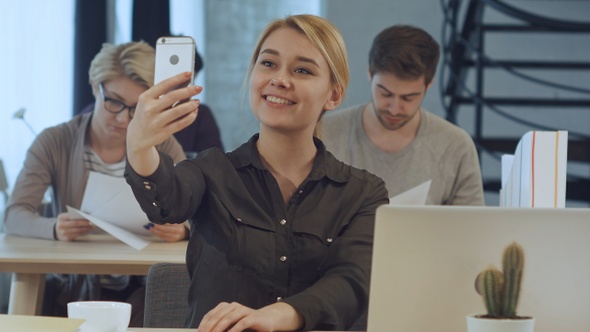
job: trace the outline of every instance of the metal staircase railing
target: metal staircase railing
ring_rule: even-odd
[[[523,45],[519,50],[523,52],[518,59],[504,58],[498,59],[485,52],[487,35],[527,34],[536,36],[537,43],[542,42],[541,36],[548,34],[558,34],[564,38],[576,35],[587,37],[590,46],[590,22],[571,21],[542,16],[499,0],[469,0],[466,4],[460,0],[441,0],[444,17],[442,38],[443,46],[440,81],[441,95],[448,120],[457,124],[460,110],[468,108],[474,111],[472,136],[481,156],[486,153],[498,161],[502,153],[514,153],[517,143],[523,133],[506,133],[504,137],[490,136],[485,134],[484,116],[487,112],[527,127],[531,130],[568,130],[570,138],[568,144],[568,161],[590,166],[590,122],[584,131],[553,127],[551,121],[531,121],[520,109],[527,109],[529,114],[538,110],[555,110],[555,117],[569,116],[575,123],[575,112],[580,110],[590,112],[590,85],[565,83],[540,78],[531,73],[537,71],[551,71],[562,75],[572,73],[587,75],[590,83],[590,56],[582,59],[536,59],[540,54],[526,54],[534,51]],[[516,80],[565,92],[568,97],[552,98],[521,94],[505,96],[492,94],[486,91],[486,76],[492,70],[501,70]],[[567,199],[590,202],[590,174],[571,174],[568,170]],[[497,178],[484,178],[484,190],[497,192],[500,187],[499,173]],[[496,16],[505,16],[508,23],[486,22],[486,15],[491,9]],[[538,2],[520,2],[534,7]],[[535,38],[531,37],[531,42],[535,43]]]

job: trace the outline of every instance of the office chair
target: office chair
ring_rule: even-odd
[[[177,263],[157,263],[152,266],[148,272],[146,283],[145,309],[144,316],[144,327],[149,328],[182,328],[190,312],[187,295],[189,290],[190,282],[186,265]]]
[[[8,312],[9,297],[11,282],[11,273],[0,273],[0,314],[4,314]],[[4,211],[7,205],[9,195],[8,192],[8,184],[6,176],[3,165],[2,159],[0,159],[0,193],[4,196],[3,201],[0,205],[0,233],[3,233],[4,231],[3,219]]]

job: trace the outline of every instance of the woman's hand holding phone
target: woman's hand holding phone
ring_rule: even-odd
[[[192,75],[189,71],[174,76],[155,85],[140,95],[134,116],[127,129],[127,155],[129,163],[140,176],[150,176],[156,169],[159,163],[159,157],[155,146],[163,142],[175,133],[191,124],[196,118],[198,112],[199,100],[190,98],[199,94],[203,88],[199,86],[191,86],[170,90],[191,79]],[[180,100],[189,100],[183,103],[176,103]]]

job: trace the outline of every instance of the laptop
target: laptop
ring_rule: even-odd
[[[426,206],[417,207],[384,205],[377,209],[376,218],[368,317],[368,332],[424,332],[428,331],[447,332],[466,331],[466,316],[470,314],[486,314],[483,301],[473,288],[478,272],[493,264],[500,269],[503,249],[515,240],[522,245],[525,255],[525,265],[517,314],[535,317],[535,332],[577,331],[590,331],[590,209],[572,208],[521,208]]]

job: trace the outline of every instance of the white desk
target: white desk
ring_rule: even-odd
[[[183,241],[175,243],[155,242],[150,244],[142,250],[138,251],[109,235],[97,235],[87,236],[73,242],[67,242],[27,238],[0,234],[0,272],[13,272],[8,314],[32,315],[39,313],[44,289],[45,274],[50,273],[147,275],[148,270],[153,264],[161,262],[184,263],[187,241]]]

